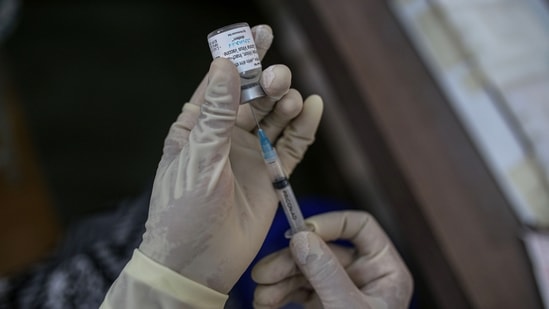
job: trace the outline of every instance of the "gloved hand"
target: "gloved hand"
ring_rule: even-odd
[[[187,104],[168,133],[154,183],[146,229],[139,250],[148,257],[194,281],[223,293],[228,293],[255,256],[264,240],[277,208],[277,199],[262,159],[258,140],[255,134],[256,126],[247,104],[239,106],[240,82],[236,67],[227,59],[217,59],[212,62],[208,75]],[[252,103],[263,128],[275,145],[286,172],[290,173],[303,156],[308,146],[312,143],[322,112],[322,100],[317,96],[313,96],[304,101],[297,90],[290,89],[291,73],[287,67],[278,65],[267,68],[263,73],[260,83],[268,96]],[[253,29],[260,56],[264,55],[272,40],[271,29],[265,25]]]
[[[310,217],[305,221],[314,227],[314,232],[299,232],[291,238],[290,247],[269,255],[256,264],[252,272],[252,277],[258,284],[254,296],[254,308],[278,308],[291,302],[304,304],[306,308],[384,308],[407,308],[412,292],[413,283],[410,273],[389,239],[375,220],[368,213],[359,211],[337,211]],[[355,248],[344,247],[334,244],[328,244],[324,242],[339,239],[349,240]]]

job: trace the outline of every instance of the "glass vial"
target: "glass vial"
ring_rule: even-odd
[[[220,28],[210,33],[207,37],[212,56],[215,59],[221,57],[231,60],[237,68],[240,75],[241,83],[241,98],[240,103],[244,104],[257,98],[265,96],[265,94],[259,83],[260,75],[261,77],[262,68],[251,30],[248,24],[243,22],[230,25]]]

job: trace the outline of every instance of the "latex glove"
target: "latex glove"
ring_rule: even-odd
[[[340,211],[322,214],[309,218],[305,221],[313,226],[315,232],[301,232],[294,235],[290,242],[290,247],[269,255],[256,264],[252,272],[253,279],[258,283],[254,297],[254,308],[278,308],[290,302],[301,303],[307,308],[407,308],[412,292],[413,282],[410,273],[389,239],[375,220],[368,213],[359,211]],[[353,243],[354,249],[324,242],[343,238]]]
[[[181,114],[168,133],[154,183],[146,229],[139,249],[144,255],[194,281],[222,293],[227,293],[233,286],[257,254],[271,224],[277,207],[277,198],[262,160],[254,122],[250,114],[248,104],[239,106],[240,82],[236,67],[227,59],[216,59],[212,63],[206,79],[183,109]],[[265,130],[275,145],[286,172],[290,173],[303,156],[308,146],[312,143],[322,113],[322,102],[318,96],[313,96],[304,102],[298,92],[290,89],[291,75],[287,67],[279,65],[265,69],[260,82],[268,96],[252,103],[258,110],[257,114]],[[268,26],[254,28],[256,42],[261,57],[270,45],[272,34]]]

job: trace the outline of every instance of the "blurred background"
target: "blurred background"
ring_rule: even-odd
[[[372,212],[391,236],[413,272],[416,283],[414,305],[419,308],[542,308],[549,288],[548,274],[549,176],[549,18],[546,0],[393,0],[350,0],[339,2],[326,0],[184,1],[5,1],[0,16],[3,40],[0,47],[0,253],[0,275],[19,271],[49,252],[71,222],[107,210],[126,197],[135,196],[147,189],[153,179],[166,131],[207,70],[211,59],[205,36],[216,28],[239,21],[272,24],[275,36],[274,45],[262,64],[286,63],[294,73],[293,85],[305,94],[320,93],[327,101],[319,136],[292,178],[297,195],[325,199]],[[10,23],[5,13],[17,9],[17,19]]]

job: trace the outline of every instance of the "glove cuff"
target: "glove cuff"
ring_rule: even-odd
[[[223,308],[225,303],[229,296],[191,280],[156,262],[146,256],[137,249],[135,249],[132,258],[123,271],[128,275],[141,282],[186,304],[190,305],[194,308]]]

